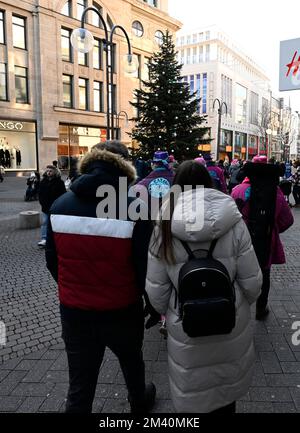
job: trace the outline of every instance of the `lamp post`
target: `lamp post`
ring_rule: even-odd
[[[116,116],[116,120],[117,120],[116,124],[117,130],[117,138],[118,140],[121,139],[120,129],[119,127],[120,115],[122,114],[124,115],[126,119],[126,123],[125,126],[128,126],[129,118],[127,112],[122,110],[122,111],[119,112]]]
[[[221,102],[218,98],[216,98],[213,103],[213,109],[215,109],[215,106],[217,102],[219,107],[218,110],[218,131],[217,144],[216,159],[220,158],[219,157],[219,150],[221,139],[221,120],[223,112],[223,107],[225,107],[225,112],[227,116],[228,112],[228,108],[226,103],[225,102]]]
[[[103,44],[103,48],[106,54],[106,90],[107,112],[107,140],[114,139],[114,116],[115,106],[113,81],[114,67],[114,54],[113,37],[117,29],[120,29],[123,33],[126,39],[128,47],[128,52],[126,56],[128,68],[126,72],[130,73],[134,73],[136,69],[136,64],[134,56],[132,54],[131,46],[128,35],[124,28],[119,25],[114,25],[109,34],[106,22],[97,8],[93,7],[88,7],[82,12],[81,23],[81,28],[73,30],[71,37],[72,46],[80,52],[86,53],[92,50],[94,46],[94,40],[93,36],[85,27],[86,16],[88,11],[92,11],[97,14],[101,23],[102,23],[105,36],[102,40]]]

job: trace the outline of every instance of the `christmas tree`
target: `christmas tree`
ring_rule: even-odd
[[[205,137],[208,132],[208,128],[202,125],[206,122],[206,116],[197,115],[197,108],[200,101],[196,99],[196,93],[190,94],[189,85],[182,81],[181,73],[182,65],[177,64],[175,47],[170,34],[167,30],[159,50],[149,61],[149,81],[142,81],[142,89],[136,89],[134,93],[137,102],[130,102],[137,109],[138,117],[132,118],[136,123],[130,136],[140,144],[137,156],[146,159],[151,158],[156,150],[165,150],[174,155],[178,161],[194,158],[200,154],[197,146],[211,141]]]

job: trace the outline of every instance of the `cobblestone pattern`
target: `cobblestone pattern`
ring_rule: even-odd
[[[0,239],[2,250],[6,252],[2,256],[0,300],[0,319],[6,321],[8,333],[8,345],[0,350],[1,359],[11,358],[0,365],[0,412],[62,412],[64,407],[68,384],[68,375],[66,355],[60,337],[56,288],[45,266],[43,252],[37,249],[36,244],[39,238],[39,230],[20,231],[16,229],[16,221],[10,219],[4,221],[0,219]],[[295,225],[281,237],[286,245],[287,265],[272,267],[272,288],[270,294],[271,313],[265,322],[252,322],[255,330],[256,364],[252,385],[247,395],[237,403],[237,411],[241,413],[300,413],[300,346],[292,345],[292,324],[296,321],[300,321],[300,209],[294,209]],[[144,352],[147,380],[153,380],[157,388],[157,401],[153,412],[162,413],[170,413],[175,412],[170,399],[167,371],[167,360],[166,341],[161,338],[156,327],[145,333]],[[93,410],[99,413],[128,412],[129,408],[126,399],[127,392],[119,365],[114,355],[108,350],[100,371]]]

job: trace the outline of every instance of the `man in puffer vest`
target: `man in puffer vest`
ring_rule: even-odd
[[[131,221],[128,215],[128,209],[134,200],[121,192],[119,180],[126,181],[130,185],[136,178],[135,168],[127,161],[128,151],[124,145],[115,141],[98,144],[83,158],[80,168],[81,176],[75,180],[68,193],[56,200],[51,209],[46,248],[47,266],[58,285],[63,338],[68,358],[69,370],[69,388],[66,406],[66,413],[91,413],[98,376],[106,346],[118,357],[128,390],[128,398],[132,413],[142,413],[150,411],[155,401],[155,386],[151,383],[145,386],[145,371],[142,350],[144,327],[143,296],[147,263],[147,251],[152,229],[151,221]],[[99,194],[99,187],[111,189],[112,195],[116,197],[114,215],[105,215],[103,203],[106,197]],[[127,214],[124,218],[124,207]]]

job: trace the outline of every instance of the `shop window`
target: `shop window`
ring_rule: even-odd
[[[79,109],[86,110],[88,109],[88,80],[83,78],[79,78],[78,80],[79,94]]]
[[[0,44],[4,44],[5,42],[5,29],[4,12],[2,11],[0,11]]]
[[[102,48],[102,44],[100,40],[95,38],[94,40],[93,57],[93,68],[96,69],[102,69],[102,55],[103,51]]]
[[[142,37],[144,33],[144,30],[142,24],[138,21],[134,21],[132,24],[132,30],[134,35],[138,37]]]
[[[31,170],[37,170],[36,147],[36,127],[34,122],[15,121],[4,119],[0,119],[0,164],[4,167],[6,171]]]
[[[15,67],[15,92],[16,102],[18,103],[27,104],[29,103],[28,90],[28,69],[24,67],[16,66]]]
[[[65,107],[72,108],[73,106],[73,77],[69,75],[63,75],[63,106]]]
[[[155,39],[156,43],[160,46],[163,44],[163,40],[164,34],[159,30],[158,29],[155,33]]]
[[[26,50],[26,18],[14,15],[12,17],[13,43],[14,48],[18,48]]]
[[[81,21],[82,15],[84,11],[87,6],[87,0],[77,0],[77,19]]]
[[[4,63],[0,63],[0,100],[5,101],[7,101],[7,65]]]
[[[72,1],[70,0],[68,0],[64,5],[61,10],[61,12],[63,15],[71,17],[72,15]]]
[[[72,62],[72,54],[71,39],[70,41],[71,35],[71,30],[63,28],[61,28],[61,53],[62,59],[63,61]]]
[[[99,112],[103,112],[103,83],[98,81],[94,81],[93,96],[94,94],[94,111]]]

